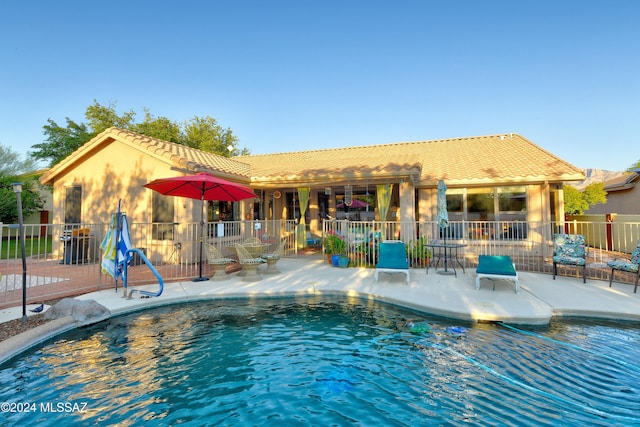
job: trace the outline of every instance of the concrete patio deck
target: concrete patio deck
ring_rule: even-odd
[[[462,321],[479,322],[499,321],[512,324],[545,325],[554,317],[584,317],[640,321],[640,293],[634,294],[632,285],[616,283],[610,289],[608,282],[591,280],[584,284],[580,278],[558,277],[554,281],[551,275],[520,272],[520,292],[515,294],[513,282],[497,280],[493,291],[493,281],[483,279],[480,291],[475,288],[475,271],[458,272],[457,278],[452,275],[442,275],[431,269],[427,275],[424,269],[412,269],[410,284],[406,285],[404,275],[381,274],[378,283],[374,279],[374,269],[332,267],[323,260],[282,258],[278,264],[281,275],[262,275],[262,280],[255,282],[245,282],[234,273],[226,281],[178,282],[165,284],[163,295],[156,298],[142,298],[137,292],[131,300],[123,298],[122,288],[116,293],[113,288],[75,297],[82,300],[93,299],[109,309],[114,316],[160,305],[217,298],[256,296],[280,296],[342,292],[355,296],[375,299]],[[0,362],[11,356],[56,334],[75,327],[75,322],[69,318],[55,321],[0,343]],[[22,307],[14,307],[0,311],[0,323],[22,317]],[[150,291],[157,291],[158,284],[135,287]]]

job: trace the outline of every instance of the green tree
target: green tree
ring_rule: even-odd
[[[83,123],[79,124],[66,117],[67,126],[63,127],[59,125],[51,119],[47,119],[49,124],[43,127],[46,138],[45,142],[33,145],[30,154],[32,159],[47,161],[51,166],[59,162],[96,135],[95,133],[88,129],[87,125]]]
[[[229,128],[225,129],[220,126],[214,118],[208,116],[200,117],[196,116],[181,125],[165,117],[155,117],[145,108],[145,117],[142,123],[135,123],[135,112],[131,110],[119,115],[116,109],[116,103],[112,102],[105,106],[94,100],[93,104],[87,108],[85,115],[87,123],[78,123],[66,117],[67,127],[62,127],[50,118],[48,124],[44,126],[45,142],[32,146],[31,155],[33,159],[47,161],[50,167],[56,164],[104,130],[110,127],[116,127],[132,131],[152,137],[180,144],[226,156],[250,154],[246,148],[237,149],[237,139]]]
[[[182,144],[182,135],[180,127],[178,124],[165,117],[155,117],[145,108],[145,121],[139,124],[134,124],[131,130],[140,134],[167,141]]]
[[[0,177],[16,176],[19,175],[34,171],[37,167],[35,161],[31,159],[23,160],[18,152],[16,152],[7,147],[0,146]]]
[[[193,148],[229,156],[234,155],[235,146],[237,139],[229,128],[225,129],[218,125],[216,119],[207,116],[203,117],[195,116],[184,124],[185,139],[184,144]]]
[[[6,147],[0,146],[0,222],[12,224],[18,222],[17,198],[13,188],[12,183],[17,182],[23,182],[23,187],[21,198],[24,217],[34,212],[42,209],[44,203],[36,190],[35,183],[37,178],[33,172],[36,164],[31,160],[23,160],[19,154]]]
[[[584,191],[580,191],[576,188],[572,186],[564,186],[564,205],[565,213],[575,215],[581,215],[592,206],[601,203],[606,203],[606,194],[603,183],[594,183],[587,186]]]
[[[637,171],[635,170],[640,170],[640,160],[639,160],[636,162],[627,169],[628,172]]]
[[[124,113],[120,116],[117,113],[116,108],[117,102],[110,102],[109,105],[105,106],[100,105],[95,99],[94,104],[88,107],[85,113],[85,117],[88,121],[88,125],[92,132],[96,135],[105,130],[111,127],[116,127],[122,129],[130,129],[134,126],[135,112],[131,110]]]

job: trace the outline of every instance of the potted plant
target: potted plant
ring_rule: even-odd
[[[346,243],[343,237],[332,231],[329,231],[325,237],[324,241],[325,253],[330,254],[332,264],[335,266],[338,266],[338,259],[340,255],[344,255],[346,248]]]
[[[422,236],[416,241],[410,241],[407,247],[407,256],[412,267],[426,268],[429,265],[432,254],[431,250],[425,246],[427,244],[427,240],[426,236]]]
[[[332,231],[328,232],[324,239],[325,253],[331,254],[331,261],[334,266],[338,266],[338,260],[340,256],[345,254],[346,248],[346,243],[343,237]]]
[[[343,268],[347,268],[349,264],[350,260],[349,259],[346,255],[339,255],[338,258],[338,267]]]
[[[332,257],[333,251],[331,243],[329,238],[328,236],[324,238],[323,243],[324,253],[326,254],[327,260],[330,264],[332,261]]]

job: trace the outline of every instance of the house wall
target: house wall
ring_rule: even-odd
[[[81,209],[81,220],[84,225],[109,223],[112,215],[118,208],[118,201],[121,200],[120,210],[126,213],[130,224],[137,222],[151,223],[151,197],[152,191],[142,186],[153,179],[160,177],[169,177],[179,175],[177,171],[172,171],[167,164],[127,145],[115,141],[99,148],[86,156],[64,175],[56,178],[54,185],[52,221],[58,224],[64,224],[65,200],[66,188],[73,186],[80,186],[82,190]],[[176,197],[174,203],[176,222],[200,222],[201,203],[199,200],[184,199]],[[169,254],[173,248],[172,242],[158,242],[167,246],[166,250]],[[96,230],[94,237],[98,243],[105,236],[99,235],[103,232]],[[150,236],[141,236],[147,246]],[[54,252],[62,252],[62,247],[55,247]],[[175,240],[180,240],[182,236],[177,235]],[[183,230],[188,233],[193,230]]]
[[[130,221],[150,222],[151,191],[142,186],[155,177],[167,177],[179,175],[176,171],[171,171],[166,163],[159,161],[140,151],[119,142],[115,141],[86,156],[82,161],[76,162],[76,166],[63,176],[57,177],[54,186],[53,211],[53,223],[64,223],[64,208],[66,188],[72,186],[80,186],[82,190],[81,221],[88,224],[109,222],[112,213],[117,211],[118,200],[121,200],[121,210],[126,211]],[[188,217],[185,221],[193,221],[193,217]],[[178,204],[175,212],[180,213]]]
[[[636,185],[630,189],[611,192],[607,194],[607,202],[604,204],[598,204],[592,207],[585,212],[587,214],[602,214],[611,213],[633,215],[640,214],[640,188]]]

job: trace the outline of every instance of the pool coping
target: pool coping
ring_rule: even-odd
[[[166,284],[163,294],[157,298],[140,298],[139,293],[132,299],[123,298],[123,289],[109,289],[76,296],[81,300],[94,300],[111,311],[109,318],[158,306],[195,301],[230,298],[255,298],[310,295],[334,295],[338,293],[365,299],[369,298],[438,316],[469,322],[500,322],[522,325],[548,325],[553,318],[572,317],[635,321],[640,322],[640,294],[633,294],[631,285],[615,283],[610,288],[607,282],[590,280],[585,284],[577,277],[557,277],[555,281],[548,274],[520,272],[520,292],[516,294],[512,283],[507,281],[483,281],[479,290],[475,287],[475,271],[458,271],[456,276],[439,274],[431,270],[427,275],[423,269],[412,269],[410,285],[406,285],[403,275],[381,275],[378,283],[374,279],[374,269],[351,268],[346,269],[333,267],[323,261],[291,259],[284,258],[278,264],[281,274],[264,276],[259,282],[244,282],[236,273],[223,281],[175,282]],[[0,364],[58,335],[80,326],[72,317],[57,319],[0,342]],[[158,289],[158,284],[135,287],[153,292]]]

